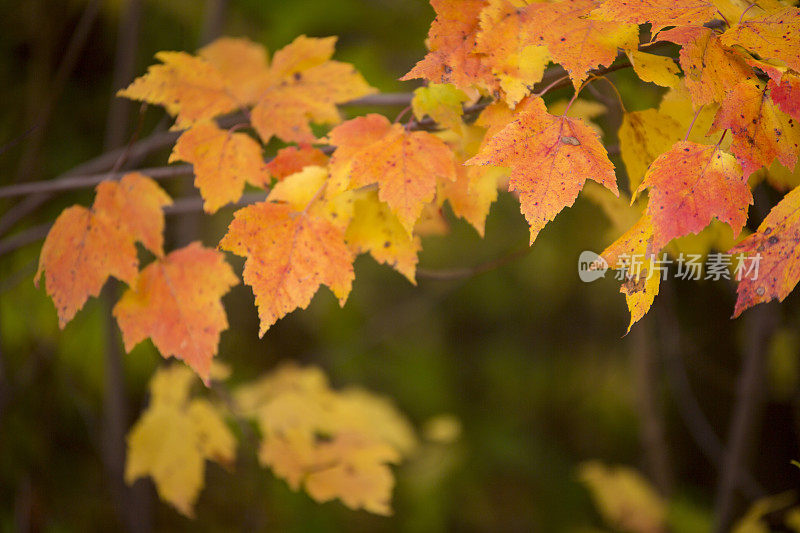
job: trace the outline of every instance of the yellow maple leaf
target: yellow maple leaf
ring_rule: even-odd
[[[468,95],[451,84],[431,84],[415,89],[411,104],[413,112],[417,120],[421,120],[427,115],[443,127],[459,130],[462,125],[463,104],[469,100]]]
[[[673,26],[700,26],[716,17],[717,11],[713,2],[705,0],[606,0],[596,9],[592,13],[592,17],[602,20],[641,24],[650,23],[653,35],[659,33],[664,27]]]
[[[164,106],[167,111],[176,118],[174,128],[183,129],[200,120],[207,120],[238,109],[243,104],[235,98],[221,73],[208,60],[182,52],[171,52],[162,51],[155,55],[163,64],[152,65],[146,74],[136,79],[126,88],[117,92],[119,96]]]
[[[765,59],[774,59],[782,61],[795,71],[800,71],[800,10],[796,7],[785,7],[778,4],[779,9],[733,25],[720,38],[722,43],[728,46],[739,45]]]
[[[130,484],[144,476],[151,476],[160,497],[171,504],[186,516],[193,517],[193,508],[204,482],[205,460],[212,460],[224,464],[230,464],[234,459],[236,442],[215,405],[203,399],[189,399],[189,389],[193,375],[187,368],[175,365],[157,371],[151,381],[151,403],[128,434],[128,453],[125,468],[125,481]]]
[[[626,168],[629,180],[629,187],[631,191],[637,190],[650,164],[660,155],[666,151],[682,138],[685,132],[681,124],[668,115],[655,109],[648,109],[640,111],[625,112],[618,134],[620,145],[621,157]]]
[[[225,81],[227,89],[241,104],[248,105],[254,104],[268,82],[269,75],[267,54],[264,47],[245,38],[222,37],[198,50],[198,56],[206,60],[215,67]]]
[[[330,389],[326,379],[319,369],[285,365],[268,375],[235,391],[236,404],[244,415],[255,418],[263,435],[259,448],[259,460],[294,489],[304,488],[313,499],[320,502],[339,499],[348,507],[386,515],[391,513],[390,501],[394,477],[389,465],[398,462],[417,447],[416,437],[410,425],[390,402],[363,390],[353,389],[340,392]]]
[[[624,294],[631,318],[627,331],[647,313],[659,291],[661,275],[654,267],[654,256],[661,250],[652,250],[652,245],[654,228],[650,217],[646,214],[640,218],[638,222],[604,250],[600,255],[607,263],[609,268],[624,271],[625,279],[619,291]]]
[[[355,200],[352,219],[345,233],[345,240],[355,253],[368,252],[377,261],[391,266],[415,284],[415,275],[421,243],[417,235],[409,235],[399,220],[391,211],[387,204],[379,200],[376,192],[368,191]]]
[[[627,51],[628,56],[636,74],[645,82],[651,82],[664,87],[675,87],[681,82],[678,76],[680,69],[670,57],[651,54],[635,50]]]
[[[621,530],[642,533],[657,533],[665,531],[667,518],[668,505],[646,479],[635,470],[627,467],[608,467],[596,461],[591,461],[582,464],[579,469],[579,475],[582,482],[589,488],[599,510],[608,524]]]

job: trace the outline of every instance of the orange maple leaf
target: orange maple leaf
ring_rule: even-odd
[[[717,129],[729,128],[733,136],[733,141],[730,148],[739,160],[746,176],[763,166],[769,166],[776,157],[781,164],[790,170],[794,169],[800,149],[800,129],[793,119],[781,111],[769,97],[768,84],[748,79],[741,82],[734,87],[723,102],[714,120],[713,127]]]
[[[266,48],[245,38],[236,38],[222,37],[200,49],[197,54],[215,67],[225,81],[227,90],[242,104],[251,105],[255,103],[264,86],[268,83],[268,62]]]
[[[47,292],[54,302],[59,319],[59,325],[62,329],[83,306],[89,296],[98,296],[108,277],[112,276],[129,284],[135,283],[138,272],[138,261],[135,242],[140,241],[157,256],[162,254],[164,218],[161,208],[172,201],[152,179],[137,173],[127,174],[120,182],[108,181],[97,186],[97,195],[92,209],[76,206],[69,207],[60,214],[45,239],[34,281],[37,286],[44,272]]]
[[[161,51],[154,56],[163,64],[152,65],[146,74],[133,81],[127,88],[116,93],[127,98],[164,106],[168,112],[176,117],[175,128],[183,129],[200,120],[211,119],[216,116],[236,110],[243,104],[237,100],[220,72],[208,60],[183,52]]]
[[[276,155],[266,166],[271,176],[277,180],[281,180],[286,177],[300,171],[307,166],[326,166],[328,161],[328,156],[320,150],[308,144],[302,144],[298,147],[291,146],[278,150]]]
[[[221,331],[227,329],[228,324],[221,297],[237,284],[238,280],[220,252],[205,248],[197,241],[153,262],[143,269],[134,286],[126,291],[112,311],[121,329],[126,350],[130,351],[145,338],[150,337],[158,350],[165,358],[173,356],[184,361],[208,384],[212,358],[216,355]]]
[[[502,27],[515,26],[520,48],[527,45],[546,45],[554,61],[561,64],[569,74],[574,86],[578,88],[588,75],[588,71],[599,66],[606,66],[611,64],[617,56],[618,48],[635,49],[638,45],[638,27],[634,24],[588,19],[587,15],[598,6],[596,0],[567,0],[555,3],[532,3],[526,6],[517,8],[507,0],[495,0],[496,3],[505,3],[511,6],[506,15],[511,19],[503,23]],[[499,39],[501,35],[492,38],[491,33],[495,31],[494,24],[481,30],[491,35],[479,35],[479,40],[485,48]],[[503,31],[502,36],[509,34]]]
[[[682,46],[679,55],[680,64],[685,74],[684,82],[690,93],[695,108],[714,102],[721,102],[725,97],[727,91],[731,89],[741,80],[753,75],[752,70],[740,55],[723,44],[712,29],[704,27],[687,26],[674,28],[660,33],[658,39],[673,42]]]
[[[157,257],[163,256],[163,233],[165,224],[162,208],[172,203],[171,198],[154,180],[138,172],[125,174],[119,182],[107,181],[100,183],[97,187],[93,210],[102,213],[120,227],[136,241],[140,242]]]
[[[164,64],[151,66],[147,73],[117,94],[130,98],[164,106],[169,113],[176,116],[175,129],[184,129],[199,121],[206,120],[252,105],[251,122],[265,144],[275,135],[287,142],[311,142],[315,140],[310,128],[310,122],[334,124],[341,120],[335,105],[375,92],[351,65],[329,60],[333,54],[336,38],[309,38],[302,35],[274,54],[272,64],[268,66],[265,49],[245,39],[223,38],[201,49],[196,56],[181,52],[159,52],[156,56]]]
[[[475,53],[476,37],[479,24],[479,15],[488,2],[484,0],[430,0],[437,15],[430,27],[427,43],[430,52],[420,61],[401,80],[420,78],[436,83],[451,83],[462,90],[475,86],[481,87],[493,85],[490,70],[482,63],[481,56]]]
[[[356,188],[378,183],[379,199],[387,203],[400,220],[408,233],[411,234],[425,204],[432,201],[436,192],[437,178],[452,180],[456,178],[453,154],[449,146],[434,135],[423,131],[408,132],[401,124],[392,124],[382,115],[371,114],[348,121],[332,130],[328,136],[329,142],[338,147],[331,158],[333,180],[342,180],[343,187]]]
[[[773,78],[769,80],[767,86],[771,99],[782,111],[796,120],[800,121],[800,76],[786,73],[780,80],[778,84]]]
[[[44,271],[47,292],[55,304],[59,320],[59,327],[63,328],[83,306],[89,296],[98,296],[108,277],[113,276],[130,284],[135,280],[138,272],[138,260],[135,246],[130,236],[107,218],[81,206],[72,206],[62,212],[49,232],[43,246],[34,280],[36,287]]]
[[[738,295],[733,317],[737,317],[745,310],[758,304],[777,299],[783,301],[795,287],[800,279],[800,247],[796,246],[800,238],[800,188],[795,188],[784,197],[770,212],[755,232],[727,252],[731,254],[744,254],[752,260],[757,261],[757,269],[749,274],[741,273],[737,289]]]
[[[336,105],[376,92],[351,65],[329,60],[333,54],[336,37],[311,38],[301,35],[288,45],[275,53],[269,71],[269,84],[263,88],[258,100],[252,111],[252,124],[265,144],[274,136],[286,142],[311,143],[316,140],[310,128],[310,122],[330,124],[338,123],[340,118]]]
[[[343,306],[350,291],[354,277],[352,253],[345,244],[343,231],[323,217],[296,211],[290,205],[268,202],[261,202],[236,211],[227,233],[219,244],[221,248],[246,258],[243,275],[245,283],[251,286],[254,292],[261,322],[260,336],[279,319],[295,309],[307,307],[320,285],[328,285]]]
[[[587,178],[596,181],[618,195],[614,168],[596,132],[585,124],[583,120],[551,115],[547,112],[542,98],[535,98],[526,110],[488,141],[477,155],[465,163],[471,165],[491,165],[511,168],[510,191],[519,191],[522,211],[530,225],[532,243],[542,228],[564,208],[573,205]]]
[[[269,174],[262,156],[262,149],[260,144],[244,133],[237,133],[220,129],[212,120],[197,123],[181,135],[176,143],[170,156],[169,162],[182,160],[193,164],[196,184],[204,200],[203,207],[206,212],[213,213],[226,204],[236,202],[240,199],[246,182],[258,187],[266,187],[269,183]]]
[[[506,0],[491,0],[480,16],[480,32],[478,33],[476,50],[484,55],[483,61],[491,70],[508,104],[513,106],[529,93],[534,84],[541,81],[545,67],[550,61],[550,53],[541,41],[535,41],[531,39],[527,28],[530,18],[527,12],[520,11],[517,6]]]
[[[739,45],[765,59],[775,59],[785,62],[788,66],[796,71],[800,71],[800,10],[796,7],[786,7],[776,12],[768,13],[734,25],[721,36],[722,43],[728,46]]]
[[[735,237],[743,227],[747,217],[747,208],[752,202],[752,195],[739,165],[734,157],[722,151],[718,147],[682,141],[658,157],[650,166],[636,193],[650,188],[647,211],[654,227],[654,236],[650,253],[657,253],[674,238],[693,233],[698,233],[710,223],[714,217],[731,225]]]
[[[717,9],[712,2],[704,0],[606,0],[600,7],[592,12],[592,16],[602,20],[640,24],[651,23],[651,34],[655,35],[665,27],[672,26],[701,26],[717,16]]]

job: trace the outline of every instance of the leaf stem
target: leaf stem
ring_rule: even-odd
[[[541,97],[547,93],[550,90],[569,78],[568,74],[558,78],[543,89],[536,93],[532,94],[537,97]]]
[[[742,23],[743,18],[746,13],[753,7],[757,4],[753,3],[751,3],[742,13],[737,23],[737,25]]]
[[[697,110],[691,122],[683,140],[685,143],[688,139],[691,131],[699,115],[703,108],[702,104]]]

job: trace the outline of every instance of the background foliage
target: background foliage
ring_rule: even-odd
[[[358,280],[344,310],[324,290],[306,311],[289,315],[260,339],[250,289],[240,284],[224,299],[232,328],[223,335],[218,359],[232,363],[235,381],[247,381],[286,360],[322,366],[336,387],[358,384],[391,397],[422,432],[431,419],[447,412],[460,422],[461,436],[446,445],[429,440],[418,456],[399,468],[393,518],[349,511],[338,503],[318,505],[256,465],[254,450],[245,446],[231,472],[210,463],[194,524],[157,500],[149,481],[140,481],[134,495],[115,486],[106,428],[117,421],[127,429],[146,403],[147,382],[162,360],[148,342],[124,357],[123,391],[111,391],[105,353],[120,337],[103,300],[94,300],[60,333],[50,300],[31,283],[40,241],[0,255],[0,526],[4,529],[92,530],[130,524],[131,509],[145,513],[146,524],[162,529],[217,529],[240,523],[243,529],[291,531],[348,530],[578,530],[604,524],[583,483],[580,464],[592,459],[635,467],[672,491],[671,522],[679,531],[708,527],[719,473],[687,425],[687,395],[679,376],[683,368],[703,414],[724,443],[750,318],[729,322],[735,296],[731,285],[721,282],[670,282],[652,312],[624,339],[627,311],[613,279],[583,285],[575,274],[578,253],[613,239],[603,211],[583,198],[541,233],[531,251],[488,273],[453,280],[421,279],[415,288],[401,276],[363,256],[356,264]],[[0,3],[0,86],[5,110],[0,116],[0,173],[3,184],[51,178],[102,152],[119,20],[128,4],[125,0],[103,1],[73,68],[63,76],[58,70],[88,3],[73,0],[31,0],[20,5],[7,0]],[[275,51],[298,35],[339,35],[336,59],[353,63],[380,91],[408,91],[417,85],[396,81],[425,53],[424,39],[434,12],[425,1],[229,1],[225,13],[224,34],[247,36]],[[756,455],[747,467],[766,495],[798,487],[800,471],[788,462],[798,457],[798,375],[797,296],[793,295],[773,311],[782,317],[776,334],[764,340],[768,371],[763,414],[754,433]],[[526,249],[529,230],[513,199],[503,194],[488,218],[485,241],[468,225],[451,217],[450,235],[426,237],[420,262],[422,270],[464,268]],[[209,1],[143,2],[141,36],[136,53],[136,74],[142,74],[157,50],[195,50],[201,42]],[[224,233],[232,211],[225,208],[213,217],[172,217],[168,249],[198,238],[213,246]],[[91,202],[91,190],[59,195],[14,226],[2,240],[51,220],[68,204]],[[645,438],[651,417],[644,395],[653,395],[666,432],[667,478],[652,465],[653,444]],[[653,85],[643,90],[630,72],[611,74],[630,111],[654,106],[660,93]],[[109,421],[108,397],[122,396],[128,406],[123,420]],[[612,113],[600,119],[607,145],[614,145],[618,118]],[[161,110],[150,109],[144,114],[143,133],[163,126]],[[175,180],[166,186],[175,197],[192,192],[188,180]],[[0,200],[0,219],[22,199]],[[142,164],[163,165],[167,151]],[[758,192],[774,201],[778,195],[764,186]],[[554,100],[572,95],[568,90],[552,94]],[[392,119],[398,110],[382,110]]]

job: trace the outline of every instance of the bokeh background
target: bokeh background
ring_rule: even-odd
[[[291,313],[260,339],[251,290],[242,284],[225,297],[231,328],[222,335],[219,358],[232,366],[234,382],[253,378],[288,360],[322,366],[335,386],[359,385],[390,397],[422,433],[427,422],[445,413],[461,427],[446,444],[431,446],[398,468],[393,517],[385,518],[348,510],[338,502],[319,505],[257,465],[252,447],[242,443],[237,464],[229,471],[210,464],[194,522],[157,500],[149,480],[127,489],[120,483],[121,438],[145,406],[147,382],[162,360],[149,342],[119,356],[120,335],[108,312],[116,287],[110,286],[60,332],[52,302],[32,282],[44,227],[67,205],[92,202],[90,189],[58,194],[29,208],[29,198],[0,199],[0,530],[82,531],[120,529],[290,531],[591,531],[612,528],[578,476],[579,465],[590,460],[635,468],[669,500],[669,528],[678,531],[707,531],[720,493],[720,472],[740,389],[751,407],[743,464],[748,478],[736,492],[734,510],[737,517],[757,498],[799,487],[798,444],[798,335],[797,296],[731,322],[735,288],[730,282],[665,282],[652,312],[626,336],[627,310],[613,277],[589,284],[579,282],[576,265],[581,250],[600,250],[617,236],[602,209],[583,196],[543,231],[527,253],[528,229],[514,198],[503,193],[488,217],[485,240],[446,210],[449,234],[424,238],[418,286],[364,256],[357,261],[355,287],[343,310],[324,288],[306,311]],[[275,51],[298,35],[339,36],[336,59],[354,63],[372,85],[386,92],[408,92],[418,85],[396,81],[425,53],[424,40],[434,12],[424,0],[171,0],[163,3],[150,0],[1,0],[0,9],[0,185],[51,179],[130,139],[141,119],[141,137],[169,126],[161,109],[149,108],[140,119],[137,105],[117,104],[116,121],[109,125],[118,41],[128,42],[134,76],[144,72],[158,50],[194,50],[216,35],[246,36]],[[213,247],[224,233],[233,211],[225,208],[213,217],[168,217],[168,248],[198,239]],[[611,75],[630,111],[655,106],[662,93],[621,71]],[[456,279],[436,279],[435,273],[496,261],[497,269]],[[597,119],[614,154],[619,113]],[[177,198],[196,194],[187,177],[161,183]],[[167,148],[134,163],[140,166],[166,165]],[[762,185],[755,196],[768,204],[780,196]],[[741,388],[743,361],[751,361],[749,388]],[[615,102],[600,83],[592,99]],[[553,93],[551,101],[571,97],[570,89]],[[400,108],[380,109],[393,119]],[[763,214],[753,212],[751,228]],[[349,116],[367,109],[345,109]]]

